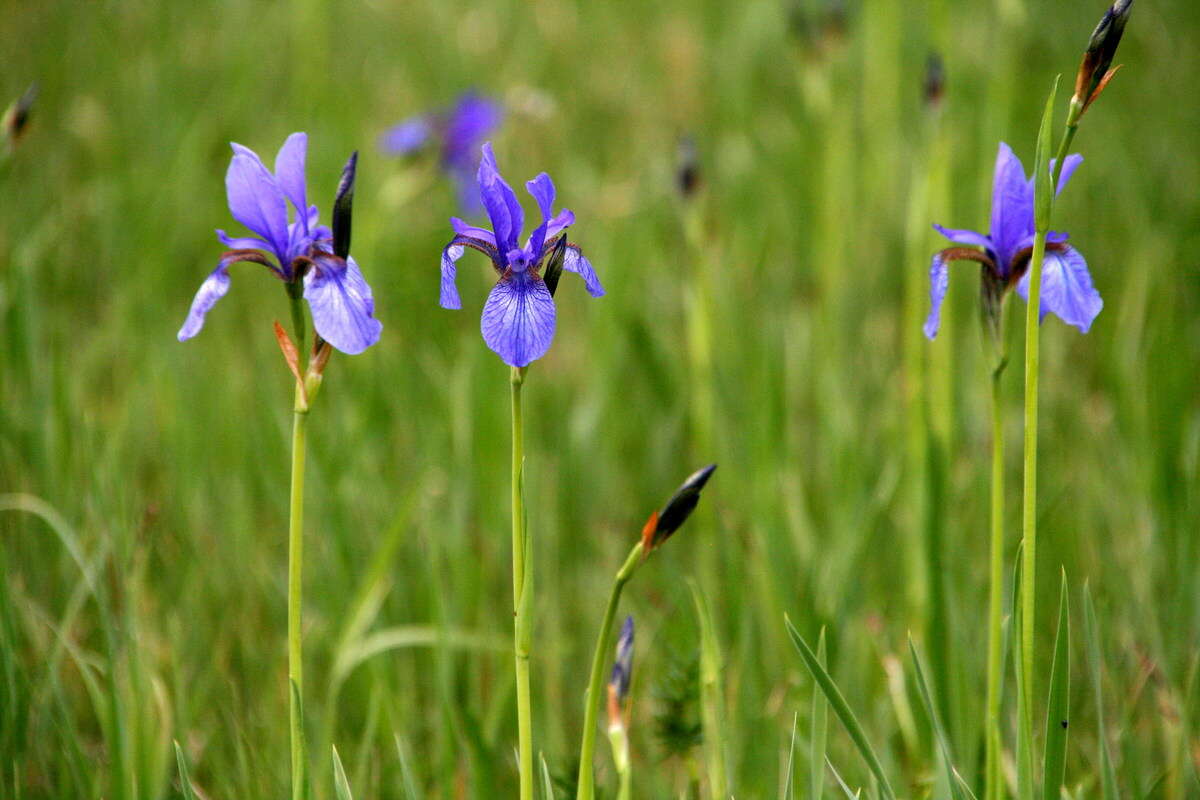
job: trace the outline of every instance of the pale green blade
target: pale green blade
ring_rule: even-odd
[[[939,747],[949,786],[954,800],[976,800],[975,795],[954,767],[950,749],[945,731],[932,699],[918,652],[910,635],[909,642],[910,655],[914,665],[920,696],[930,720]]]
[[[812,734],[810,746],[810,766],[811,800],[820,800],[823,792],[824,774],[824,765],[826,758],[828,723],[828,705],[818,684],[814,681],[812,705]],[[826,664],[826,645],[825,630],[823,626],[818,637],[817,658],[823,668]]]
[[[796,736],[798,724],[798,712],[794,712],[785,776],[780,795],[781,800],[793,800],[794,795],[793,786],[795,755]]]
[[[705,746],[707,753],[710,793],[714,800],[723,800],[729,796],[725,763],[726,744],[722,722],[720,678],[721,666],[720,653],[710,607],[702,591],[694,581],[689,581],[700,625],[701,645],[700,680],[701,706]]]
[[[895,794],[884,772],[881,764],[856,717],[838,688],[818,658],[792,624],[789,618],[785,615],[785,623],[791,639],[835,712],[851,737],[871,772],[879,783],[883,796],[889,800],[894,800]]]
[[[335,745],[332,748],[332,756],[334,775],[334,781],[336,793],[338,800],[352,800],[352,795],[348,781],[339,755]]]
[[[552,780],[544,754],[539,752],[539,772],[542,796],[543,800],[555,800],[555,794]]]
[[[178,768],[180,776],[181,790],[184,800],[197,800],[192,785],[185,755],[177,740],[174,740],[174,746]]]
[[[1065,570],[1061,574],[1059,619],[1055,642],[1048,702],[1045,734],[1043,800],[1059,800],[1065,772],[1065,758],[1069,721],[1069,605]]]
[[[1109,753],[1102,692],[1102,662],[1099,645],[1099,630],[1089,585],[1086,580],[1083,589],[1085,638],[1089,664],[1089,670],[1092,680],[1095,703],[1100,770],[1100,781],[1104,800],[1119,800],[1119,795],[1114,768]]]

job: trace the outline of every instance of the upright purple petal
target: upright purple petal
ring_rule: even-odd
[[[511,366],[522,367],[541,357],[549,348],[555,331],[556,313],[552,298],[542,279],[525,272],[500,280],[491,291],[482,313],[481,330],[486,344]]]
[[[1008,145],[1002,142],[999,147],[994,176],[990,229],[990,235],[994,250],[1001,263],[1007,263],[1016,251],[1018,242],[1033,229],[1033,193],[1024,173],[1022,164]]]
[[[564,257],[563,268],[568,271],[578,274],[585,280],[587,290],[592,297],[600,297],[604,295],[605,291],[589,261],[577,246],[568,243]]]
[[[975,246],[979,246],[988,249],[992,249],[992,243],[989,237],[975,231],[968,229],[950,229],[935,223],[933,227],[936,231],[954,243]]]
[[[544,172],[526,183],[526,188],[536,201],[542,216],[542,221],[532,232],[529,238],[529,249],[536,257],[540,255],[545,241],[548,226],[553,216],[553,205],[555,198],[555,187],[550,177]]]
[[[269,242],[281,259],[285,257],[288,243],[288,218],[285,198],[275,178],[252,151],[235,144],[235,154],[227,171],[226,184],[228,203],[231,214],[240,223]]]
[[[930,270],[931,292],[931,309],[923,328],[924,333],[927,338],[932,340],[936,337],[940,324],[940,309],[948,290],[948,265],[943,253],[939,252],[933,256]]]
[[[484,144],[482,148],[483,156],[477,173],[481,200],[492,221],[499,250],[505,252],[516,248],[523,225],[523,212],[514,192],[501,176],[498,170],[490,142]]]
[[[1056,195],[1061,193],[1066,186],[1074,172],[1083,161],[1083,157],[1078,154],[1073,154],[1068,156],[1064,159],[1062,172],[1060,174],[1058,185],[1056,191]],[[1050,166],[1052,174],[1055,165],[1056,159],[1051,159]]]
[[[1103,307],[1103,301],[1092,283],[1085,259],[1079,252],[1070,246],[1061,249],[1047,250],[1043,264],[1041,288],[1041,305],[1039,309],[1039,322],[1049,313],[1053,313],[1065,322],[1076,327],[1083,333],[1087,333],[1092,323]],[[1018,293],[1027,301],[1030,276],[1028,270],[1017,286]]]
[[[186,318],[177,335],[180,342],[186,341],[199,333],[203,326],[206,315],[212,308],[228,291],[230,284],[230,277],[228,273],[228,265],[223,259],[218,267],[209,274],[196,293]]]
[[[421,115],[404,121],[386,131],[380,138],[379,143],[382,150],[405,156],[423,147],[429,139],[432,133],[432,126],[427,115]]]
[[[307,134],[297,131],[289,136],[278,152],[275,163],[275,175],[279,185],[296,210],[297,220],[301,222],[306,233],[308,228],[305,167],[307,144]]]
[[[304,298],[308,301],[316,331],[335,348],[350,355],[361,353],[379,339],[383,325],[373,317],[374,308],[372,292],[352,256],[344,260],[331,255],[317,256],[316,264],[305,276]]]

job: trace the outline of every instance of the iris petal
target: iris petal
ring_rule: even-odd
[[[1043,320],[1048,313],[1053,313],[1068,324],[1076,327],[1085,334],[1104,305],[1102,299],[1094,287],[1084,257],[1072,247],[1066,246],[1060,249],[1046,251],[1043,263],[1039,320]],[[1028,271],[1017,286],[1018,293],[1027,301],[1030,276]]]
[[[179,341],[186,341],[199,333],[203,326],[206,315],[216,303],[220,299],[227,293],[230,285],[230,277],[228,273],[227,264],[223,262],[207,277],[195,295],[185,321],[177,335]]]
[[[308,136],[302,132],[295,132],[288,137],[278,152],[275,163],[275,175],[279,185],[296,210],[297,218],[302,224],[306,233],[308,229],[309,223],[307,216],[306,183],[305,167]]]
[[[990,249],[992,247],[992,243],[989,237],[975,231],[968,229],[950,229],[934,223],[933,227],[936,231],[954,243],[966,245],[978,246]]]
[[[605,291],[588,259],[584,256],[579,248],[572,244],[568,244],[564,257],[563,268],[568,271],[578,274],[585,280],[587,290],[592,297],[600,297],[604,295]]]
[[[237,221],[268,241],[281,259],[285,258],[288,241],[288,225],[286,201],[277,181],[253,152],[239,145],[234,145],[235,153],[226,175],[226,184],[228,203],[231,214]]]
[[[524,223],[523,212],[514,192],[501,176],[498,170],[490,142],[484,144],[482,148],[483,155],[477,174],[481,200],[491,219],[498,248],[502,253],[516,247]]]
[[[936,337],[940,324],[940,310],[948,289],[949,282],[948,271],[948,265],[943,253],[936,253],[932,260],[930,272],[931,291],[930,289],[931,305],[929,314],[923,328],[923,332],[928,339],[932,340]]]
[[[522,367],[543,356],[552,342],[556,323],[556,312],[552,297],[541,278],[523,273],[499,281],[492,290],[484,307],[481,320],[481,331],[486,344],[511,366]]]
[[[1022,164],[1007,144],[1000,143],[995,169],[989,234],[996,254],[1001,264],[1008,263],[1018,247],[1019,242],[1029,233],[1033,231],[1033,195],[1032,188],[1025,176]]]
[[[374,318],[373,295],[358,266],[352,257],[343,260],[331,255],[323,255],[316,258],[316,266],[305,275],[304,297],[309,302],[315,330],[336,349],[351,355],[360,353],[379,340],[383,324]]]

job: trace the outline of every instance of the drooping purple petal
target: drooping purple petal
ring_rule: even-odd
[[[995,169],[989,234],[995,251],[1001,263],[1007,263],[1016,251],[1018,243],[1033,229],[1033,193],[1024,173],[1023,166],[1009,146],[1002,142],[999,147]]]
[[[344,260],[332,255],[318,255],[314,265],[305,276],[304,296],[310,306],[314,327],[320,336],[341,352],[352,355],[360,353],[379,340],[383,325],[373,317],[374,308],[372,292],[352,256]]]
[[[464,245],[456,243],[457,239],[449,244],[443,251],[441,262],[440,304],[442,308],[453,310],[462,309],[461,300],[456,287],[456,262],[465,252]]]
[[[928,339],[932,340],[936,337],[940,324],[940,310],[948,289],[949,282],[948,273],[948,265],[943,253],[939,252],[933,256],[930,270],[931,292],[931,309],[922,330]]]
[[[483,154],[477,174],[481,199],[492,221],[498,248],[502,253],[515,248],[523,226],[523,212],[514,192],[501,176],[498,170],[490,142],[483,144],[482,150]]]
[[[564,257],[563,268],[568,271],[578,274],[585,280],[587,290],[592,297],[600,297],[604,295],[605,291],[588,259],[584,256],[579,248],[572,244],[568,244]]]
[[[526,272],[500,280],[491,291],[482,313],[481,330],[486,344],[511,366],[522,367],[541,357],[549,348],[555,331],[556,313],[552,297],[541,279]]]
[[[302,132],[295,132],[288,137],[278,152],[275,163],[275,174],[278,184],[295,209],[297,217],[306,233],[309,226],[307,211],[305,161],[306,163],[307,135]]]
[[[217,266],[204,281],[195,295],[186,319],[177,335],[178,340],[182,342],[195,336],[202,329],[206,315],[220,298],[227,293],[230,283],[228,269],[232,264],[242,262],[254,262],[267,267],[280,276],[280,271],[266,256],[254,249],[227,251],[220,259]]]
[[[1078,251],[1068,245],[1060,249],[1048,250],[1044,258],[1040,291],[1041,303],[1039,310],[1039,322],[1049,313],[1053,313],[1065,322],[1076,327],[1083,333],[1087,333],[1092,323],[1103,307],[1103,301],[1092,283],[1085,259]],[[1030,276],[1028,270],[1017,286],[1018,293],[1027,301]]]
[[[220,264],[204,281],[195,295],[187,316],[177,335],[177,339],[181,342],[188,340],[198,334],[202,328],[207,314],[221,297],[226,294],[230,285],[230,277],[228,273],[228,266],[223,259]]]
[[[421,115],[404,121],[388,130],[381,136],[379,141],[381,149],[400,155],[406,155],[423,147],[429,139],[432,133],[432,126],[427,115]]]
[[[989,249],[993,246],[990,237],[969,229],[953,229],[947,228],[935,223],[932,228],[955,244],[978,246]]]
[[[548,222],[544,240],[548,241],[552,239],[556,236],[563,230],[571,225],[575,223],[575,215],[568,209],[563,209]]]
[[[288,244],[288,219],[285,197],[275,178],[252,151],[234,143],[235,154],[232,159],[226,175],[226,184],[228,204],[232,216],[240,223],[268,241],[282,260]]]

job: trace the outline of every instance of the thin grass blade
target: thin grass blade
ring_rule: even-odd
[[[1098,624],[1089,585],[1086,580],[1083,589],[1085,641],[1094,694],[1100,769],[1100,780],[1103,800],[1119,800],[1119,792],[1114,769],[1109,751],[1102,692],[1102,659],[1100,653]]]
[[[173,740],[177,764],[180,777],[181,791],[184,800],[196,800],[196,796],[191,782],[189,770],[185,754],[182,749],[177,740]]]
[[[338,753],[336,746],[332,746],[332,760],[333,764],[335,789],[338,800],[352,800],[352,795],[342,762]]]
[[[939,715],[933,703],[932,697],[918,652],[910,635],[909,642],[910,655],[914,665],[920,696],[930,720],[939,747],[949,786],[954,800],[976,800],[975,795],[958,772],[954,765],[947,737]]]
[[[812,736],[810,746],[810,781],[811,791],[810,796],[812,800],[818,800],[822,797],[824,780],[824,764],[826,760],[826,753],[828,726],[828,705],[818,684],[814,681],[812,705]],[[817,659],[822,668],[826,666],[826,640],[824,626],[818,636]]]
[[[1065,759],[1069,722],[1069,602],[1066,577],[1064,569],[1061,574],[1059,619],[1054,648],[1049,695],[1047,709],[1044,759],[1043,800],[1059,800],[1065,772]]]

